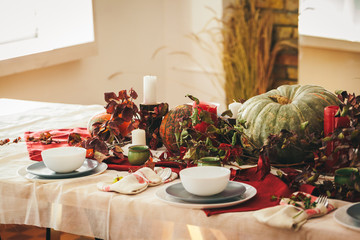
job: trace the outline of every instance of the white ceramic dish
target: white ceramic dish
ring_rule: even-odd
[[[238,197],[233,198],[229,200],[221,201],[223,202],[211,203],[193,203],[184,201],[177,199],[174,198],[167,194],[165,190],[167,186],[165,186],[159,189],[155,194],[158,199],[168,204],[173,206],[194,209],[203,209],[218,208],[231,206],[236,205],[249,200],[255,196],[257,192],[255,188],[250,185],[243,183],[241,183],[245,186],[246,190],[244,194]]]
[[[189,193],[200,196],[209,196],[217,194],[223,191],[226,187],[229,181],[230,175],[230,170],[226,168],[222,167],[212,166],[203,166],[199,167],[192,167],[183,169],[179,173],[181,181],[184,187]]]
[[[335,211],[334,218],[337,223],[345,227],[353,230],[360,231],[360,221],[357,221],[352,218],[347,212],[348,208],[354,205],[355,204],[352,204],[348,205],[341,207]]]
[[[44,163],[46,167],[58,173],[67,173],[72,172],[81,167],[85,161],[86,153],[86,149],[79,147],[59,147],[43,150],[41,153],[42,158]]]
[[[166,193],[173,197],[174,198],[188,202],[199,203],[213,203],[222,202],[242,195],[246,190],[245,186],[242,183],[234,181],[229,181],[228,185],[226,186],[225,190],[218,194],[210,196],[197,196],[190,193],[185,190],[182,184],[182,183],[173,184],[169,186],[165,189]]]
[[[58,178],[73,177],[81,175],[93,170],[98,166],[98,162],[95,160],[90,159],[86,159],[83,163],[81,167],[80,167],[76,170],[72,172],[66,173],[61,173],[55,172],[51,170],[45,166],[44,162],[39,162],[29,165],[26,170],[30,173],[44,178]]]
[[[48,183],[61,180],[68,180],[82,178],[97,175],[103,173],[107,168],[107,164],[103,163],[101,163],[94,169],[84,174],[76,176],[60,178],[45,178],[29,173],[26,169],[27,167],[25,166],[19,169],[17,173],[18,173],[18,175],[30,181],[36,182],[47,183]]]

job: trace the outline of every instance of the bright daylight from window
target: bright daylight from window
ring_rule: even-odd
[[[305,35],[319,37],[342,40],[357,42],[360,42],[360,0],[300,0],[299,17],[299,35]]]
[[[92,0],[0,0],[0,60],[4,60],[13,58],[52,50],[95,41],[94,40]]]

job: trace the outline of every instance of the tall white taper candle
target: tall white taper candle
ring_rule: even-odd
[[[157,77],[155,76],[144,76],[143,79],[143,97],[144,95],[143,103],[146,104],[156,104],[157,102],[156,93]]]

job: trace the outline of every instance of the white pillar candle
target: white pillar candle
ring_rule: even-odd
[[[156,104],[157,102],[156,93],[157,77],[155,76],[144,76],[143,79],[143,98],[144,96],[143,103],[146,104]]]
[[[238,113],[239,109],[242,105],[240,102],[234,102],[230,104],[229,103],[229,108],[231,111],[233,115],[232,119],[233,118],[237,118]]]
[[[132,132],[132,144],[135,145],[146,145],[146,135],[145,130],[141,129],[134,129]]]

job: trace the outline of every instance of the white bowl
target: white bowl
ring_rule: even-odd
[[[49,149],[41,151],[41,154],[43,161],[46,167],[53,171],[60,173],[66,173],[74,171],[82,166],[86,158],[86,149],[79,147],[60,147],[56,148]]]
[[[230,175],[230,170],[226,168],[222,167],[214,166],[201,166],[199,167],[192,167],[181,170],[179,174],[180,174],[181,181],[186,191],[192,194],[200,196],[209,196],[217,194],[223,191],[226,187],[229,181]]]

